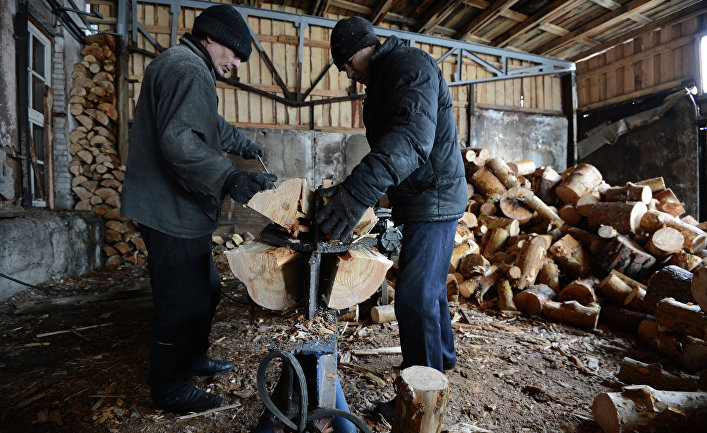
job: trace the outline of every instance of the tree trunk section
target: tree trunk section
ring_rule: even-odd
[[[648,280],[644,305],[644,310],[649,313],[653,314],[658,303],[662,299],[670,297],[680,302],[692,302],[691,285],[693,277],[692,273],[676,266],[668,265],[654,273]]]
[[[687,250],[688,252],[695,253],[704,249],[707,244],[707,233],[699,228],[688,223],[682,221],[666,213],[655,210],[649,210],[643,216],[640,221],[640,228],[650,233],[654,232],[665,226],[673,228],[677,230],[683,235],[684,239],[683,249]]]
[[[647,205],[653,197],[650,187],[645,185],[639,185],[629,182],[625,186],[608,188],[604,194],[604,200],[608,202],[614,201],[631,202],[642,202]]]
[[[646,250],[657,258],[661,259],[678,252],[682,251],[684,242],[684,236],[676,229],[669,227],[663,227],[653,233],[645,245]]]
[[[602,225],[606,225],[614,227],[620,234],[636,233],[640,227],[641,219],[647,211],[646,205],[641,202],[632,203],[620,202],[599,202],[597,203],[578,206],[578,210],[582,215],[587,217],[589,227],[596,230]]]
[[[662,330],[660,325],[654,320],[643,320],[639,326],[638,331],[638,335],[639,339],[652,348],[662,353],[672,360],[677,362],[687,369],[694,371],[702,371],[707,363],[707,345],[704,340]]]
[[[395,312],[393,303],[385,305],[375,306],[371,308],[370,315],[373,322],[378,324],[391,322],[396,320]]]
[[[606,271],[616,270],[621,273],[631,278],[642,279],[650,270],[655,263],[655,258],[644,250],[633,240],[623,235],[619,235],[606,245],[598,257],[599,266]]]
[[[558,294],[557,299],[561,302],[573,300],[578,302],[582,305],[586,306],[593,303],[597,303],[598,301],[596,294],[596,289],[599,283],[598,279],[594,277],[588,277],[590,278],[579,279],[572,282],[563,288]]]
[[[555,292],[547,286],[543,284],[536,284],[515,295],[514,302],[518,310],[531,315],[539,314],[543,309],[544,304],[555,296]]]
[[[503,185],[505,188],[510,189],[518,186],[519,182],[518,179],[502,156],[498,156],[494,158],[487,161],[486,166],[490,169]]]
[[[672,331],[691,336],[704,340],[707,338],[707,316],[698,305],[689,305],[677,301],[672,298],[665,298],[658,302],[655,309],[655,320],[661,325]]]
[[[471,177],[471,182],[476,190],[488,200],[495,202],[499,200],[506,189],[501,182],[491,171],[484,167],[475,172]]]
[[[585,306],[576,301],[572,300],[563,302],[546,301],[543,306],[543,313],[547,318],[561,322],[566,323],[585,329],[591,329],[595,328],[598,320],[601,309],[599,305],[595,303]]]
[[[658,390],[671,391],[695,391],[699,388],[697,376],[682,375],[676,375],[662,369],[661,365],[658,363],[647,364],[627,357],[624,357],[621,363],[620,370],[616,378],[628,385],[646,385]]]
[[[555,189],[556,194],[564,203],[576,203],[579,198],[590,193],[602,183],[602,176],[598,169],[589,164],[582,163],[577,165],[567,177]]]
[[[440,433],[442,425],[443,417],[446,411],[450,396],[448,380],[444,374],[430,367],[418,366],[414,366],[404,369],[395,381],[396,401],[394,421],[392,428],[392,433]]]
[[[658,391],[646,385],[627,386],[622,392],[600,393],[594,400],[592,406],[592,414],[604,433],[661,432],[681,432],[685,433],[702,432],[707,422],[707,392]]]
[[[568,234],[563,237],[553,244],[548,250],[550,254],[558,264],[569,276],[574,278],[589,275],[592,271],[592,259],[590,254],[584,249],[580,243]]]
[[[599,284],[599,289],[603,295],[619,305],[629,305],[633,308],[639,311],[645,310],[643,306],[646,290],[646,286],[626,276],[615,270],[612,270]]]

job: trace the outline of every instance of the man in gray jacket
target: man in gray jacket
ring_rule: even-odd
[[[148,380],[153,401],[158,408],[179,413],[199,412],[221,405],[222,398],[195,388],[193,376],[210,376],[232,370],[233,363],[211,359],[207,355],[212,320],[220,295],[220,281],[211,253],[211,234],[218,227],[222,202],[226,194],[244,204],[257,192],[274,187],[275,175],[235,170],[233,164],[222,152],[229,152],[250,159],[263,155],[262,147],[249,140],[220,116],[217,110],[216,75],[221,76],[248,60],[252,48],[249,28],[239,13],[230,5],[217,5],[207,9],[195,19],[193,31],[180,39],[180,44],[167,50],[152,61],[145,72],[132,128],[126,176],[122,192],[122,214],[138,223],[148,251],[147,259],[153,294],[154,331]]]

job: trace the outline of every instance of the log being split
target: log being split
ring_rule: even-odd
[[[444,374],[430,367],[418,366],[413,366],[403,370],[395,382],[396,396],[395,414],[392,429],[392,433],[440,433],[443,419],[449,401],[450,395],[448,380]]]
[[[655,309],[655,320],[661,325],[673,331],[688,335],[704,340],[707,338],[707,316],[698,305],[690,305],[676,301],[672,298],[665,298],[658,302]]]
[[[313,200],[314,192],[307,184],[306,178],[292,178],[283,182],[275,189],[262,191],[254,195],[246,206],[265,216],[291,233],[298,232],[299,218],[309,218],[310,204]]]
[[[585,306],[576,301],[572,300],[563,302],[547,301],[544,303],[542,311],[545,316],[550,319],[580,327],[586,329],[591,329],[595,328],[600,314],[601,308],[598,304],[594,303]]]
[[[231,270],[236,277],[246,285],[248,293],[253,301],[262,307],[274,310],[284,310],[294,305],[302,295],[304,288],[303,284],[306,266],[306,255],[296,253],[289,248],[272,246],[258,241],[243,244],[239,248],[225,252]]]
[[[600,393],[594,400],[592,406],[592,414],[604,433],[661,432],[702,432],[707,424],[707,392],[659,391],[645,385],[636,385],[624,388],[621,392]]]
[[[621,363],[620,370],[617,376],[618,379],[625,384],[634,385],[646,385],[655,389],[671,391],[695,391],[699,388],[697,376],[691,376],[682,373],[678,375],[665,371],[659,363],[648,364],[626,357],[624,357]]]
[[[384,280],[387,270],[392,266],[393,262],[371,247],[350,250],[337,256],[336,263],[333,270],[334,274],[328,279],[332,282],[330,290],[326,298],[328,307],[334,309],[344,309],[360,303],[372,296]]]

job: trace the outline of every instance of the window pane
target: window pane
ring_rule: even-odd
[[[43,77],[45,77],[45,46],[34,36],[32,36],[32,49],[31,68]]]
[[[35,156],[38,161],[45,161],[45,155],[44,148],[45,150],[44,141],[44,128],[38,125],[32,124],[32,137],[34,145]]]
[[[44,81],[32,75],[32,100],[31,104],[32,108],[42,114],[44,114],[44,103],[43,99],[44,87]]]

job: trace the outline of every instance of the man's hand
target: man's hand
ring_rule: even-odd
[[[266,174],[250,171],[236,171],[230,175],[226,183],[229,195],[236,201],[245,204],[257,193],[263,190],[276,188],[274,183],[278,177],[274,174]]]
[[[258,156],[262,158],[264,154],[263,147],[251,140],[248,140],[247,144],[243,148],[241,152],[241,156],[246,159],[254,159],[258,157]]]
[[[319,211],[316,220],[323,234],[329,234],[329,237],[334,240],[347,240],[351,235],[354,228],[365,212],[368,207],[353,196],[341,185],[339,185],[322,190],[322,196],[330,198],[329,202]]]

